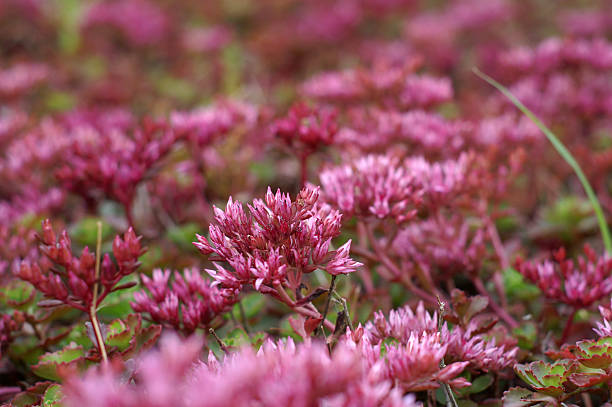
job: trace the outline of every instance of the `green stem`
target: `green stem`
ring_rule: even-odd
[[[607,252],[612,254],[612,242],[608,225],[598,199],[595,194],[589,182],[578,163],[570,152],[564,145],[540,119],[511,93],[508,89],[494,79],[480,71],[478,68],[473,68],[473,72],[482,79],[500,91],[505,96],[542,131],[553,146],[574,171],[579,179],[592,205],[598,221],[602,236],[602,239]]]
[[[97,318],[98,286],[98,282],[100,278],[101,245],[102,237],[102,224],[99,220],[97,223],[97,239],[96,252],[95,275],[95,282],[93,288],[93,297],[89,312],[90,319],[94,333],[101,356],[104,363],[108,363],[108,358],[98,319]]]

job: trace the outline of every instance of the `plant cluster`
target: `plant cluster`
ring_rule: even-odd
[[[226,407],[458,407],[581,406],[612,405],[612,238],[609,231],[612,201],[612,7],[607,0],[548,2],[537,0],[223,0],[0,0],[0,347],[0,405],[11,407]]]

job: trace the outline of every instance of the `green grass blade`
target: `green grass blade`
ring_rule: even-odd
[[[500,91],[505,96],[542,131],[557,151],[575,172],[581,183],[592,205],[598,221],[601,232],[604,245],[608,253],[612,253],[612,241],[610,235],[610,231],[600,204],[590,184],[578,163],[567,148],[563,144],[542,121],[521,102],[504,86],[489,76],[482,72],[477,68],[473,68],[473,72],[482,79]]]

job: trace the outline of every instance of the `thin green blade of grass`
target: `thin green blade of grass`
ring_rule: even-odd
[[[553,146],[562,157],[574,171],[579,179],[584,189],[596,215],[601,232],[604,245],[608,253],[612,253],[612,241],[610,235],[610,231],[600,204],[587,178],[578,163],[570,152],[565,146],[543,122],[519,100],[504,86],[491,77],[482,72],[477,68],[473,68],[473,72],[479,77],[501,92],[505,96],[542,131]]]

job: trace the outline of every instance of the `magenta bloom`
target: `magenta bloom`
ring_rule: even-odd
[[[452,361],[464,363],[458,373],[469,365],[470,369],[486,371],[490,370],[499,371],[509,367],[516,363],[516,355],[518,348],[504,344],[497,345],[495,339],[489,337],[484,333],[477,331],[477,319],[473,319],[465,328],[457,324],[450,330],[445,323],[438,333],[437,312],[430,314],[424,308],[423,303],[419,303],[415,312],[408,306],[390,311],[387,319],[380,311],[376,313],[374,319],[367,324],[364,331],[365,338],[374,346],[380,346],[388,339],[392,339],[391,343],[397,341],[401,344],[409,344],[415,342],[420,335],[430,348],[432,343],[431,335],[439,335],[437,340],[440,347],[437,351],[442,353],[442,357],[448,362]],[[443,353],[439,350],[443,348]]]
[[[93,302],[93,287],[97,282],[95,276],[95,253],[90,252],[88,247],[84,248],[80,257],[73,256],[71,242],[65,229],[58,239],[49,220],[45,220],[42,225],[42,234],[39,238],[41,243],[40,250],[42,255],[38,262],[23,261],[20,265],[18,277],[29,282],[47,298],[56,300],[58,306],[63,303],[87,313]],[[122,278],[134,272],[140,266],[139,257],[146,251],[141,246],[140,241],[141,237],[137,237],[131,227],[122,237],[116,235],[112,247],[115,263],[107,253],[102,257],[100,269],[100,281],[102,290],[96,301],[97,307],[107,295],[122,287],[117,285]]]
[[[162,337],[160,349],[137,360],[135,382],[122,381],[120,371],[110,366],[90,370],[82,377],[73,376],[64,385],[65,402],[67,406],[115,407],[164,406],[191,407],[251,406],[272,407],[280,406],[299,407],[417,407],[414,397],[403,392],[393,386],[392,382],[382,377],[379,369],[368,369],[359,351],[353,347],[341,345],[330,355],[328,350],[321,342],[296,344],[290,339],[286,342],[266,342],[257,354],[249,346],[219,361],[211,354],[206,365],[198,360],[201,349],[201,342],[194,338],[183,341],[173,336]],[[102,395],[95,394],[101,385],[105,390]]]
[[[118,0],[114,1],[101,1],[94,4],[87,12],[83,26],[87,28],[98,26],[105,26],[114,28],[119,32],[132,44],[136,46],[151,45],[158,43],[167,34],[169,27],[169,22],[164,12],[153,3],[147,0]]]
[[[561,249],[554,253],[553,259],[544,261],[539,263],[527,262],[520,259],[517,263],[518,270],[528,279],[537,285],[546,297],[562,302],[575,308],[588,308],[594,303],[606,297],[612,293],[612,259],[606,254],[599,257],[589,246],[584,246],[585,257],[579,257],[576,262],[566,258],[565,250]]]
[[[332,275],[352,273],[361,265],[348,257],[351,240],[337,250],[330,250],[331,240],[339,235],[341,215],[336,211],[317,205],[320,189],[310,186],[301,191],[294,202],[287,194],[282,194],[279,189],[274,195],[269,188],[265,200],[255,199],[245,212],[243,205],[230,197],[225,211],[215,207],[215,223],[209,227],[210,243],[205,237],[197,235],[198,242],[193,243],[202,253],[208,255],[212,253],[216,270],[206,270],[222,287],[239,290],[245,285],[252,285],[257,290],[264,293],[277,293],[280,285],[288,284],[294,290],[298,287],[303,273],[309,273],[320,267]],[[217,261],[226,262],[232,268],[228,270]]]
[[[23,63],[14,65],[7,69],[0,70],[0,100],[12,98],[20,96],[48,79],[50,71],[48,66],[40,63]]]
[[[394,157],[369,155],[355,161],[353,165],[349,164],[325,170],[319,174],[325,200],[332,205],[340,209],[347,217],[356,216],[361,217],[392,218],[399,222],[405,221],[412,218],[416,214],[415,205],[419,204],[421,192],[418,187],[417,179],[400,164],[400,160]]]
[[[134,301],[131,305],[135,311],[148,313],[155,322],[168,326],[187,335],[192,333],[199,328],[207,328],[237,301],[237,295],[230,290],[226,290],[211,285],[210,281],[204,279],[196,269],[187,269],[180,273],[176,271],[155,269],[152,278],[143,275],[143,283],[149,293],[143,290],[134,294]],[[169,284],[170,275],[174,280]]]

